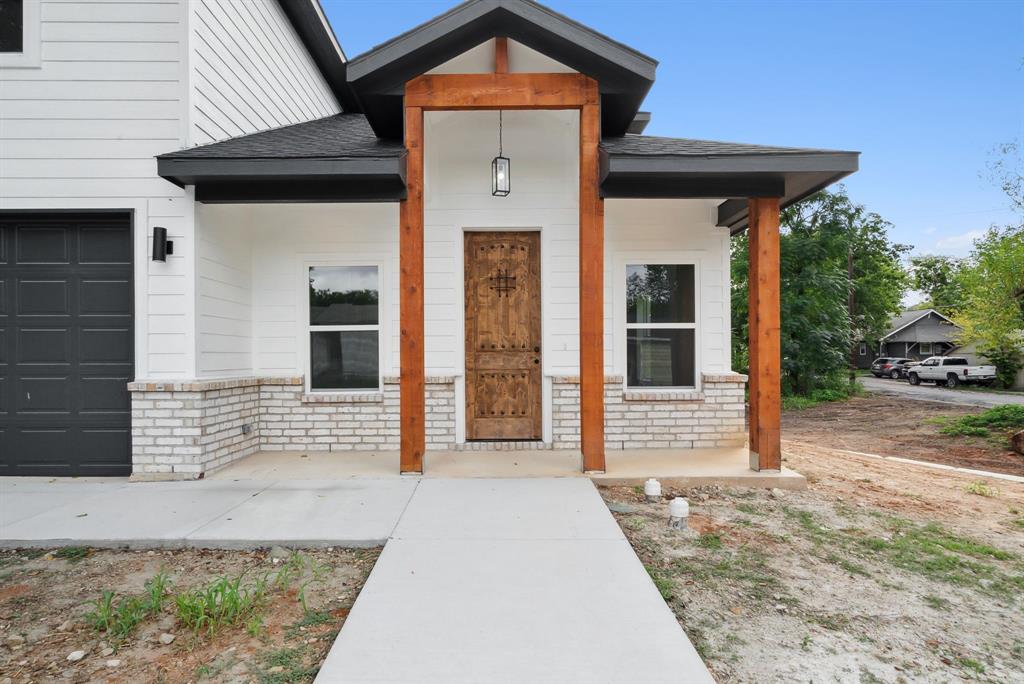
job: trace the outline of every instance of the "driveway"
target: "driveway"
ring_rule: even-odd
[[[990,407],[1006,404],[1015,404],[1024,405],[1024,394],[1009,394],[987,391],[963,390],[953,390],[929,384],[913,386],[902,380],[882,379],[869,376],[858,378],[864,388],[874,393],[903,397],[914,400],[936,402],[967,406]]]

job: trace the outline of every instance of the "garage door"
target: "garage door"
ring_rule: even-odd
[[[132,244],[130,218],[127,214],[0,214],[0,475],[125,475],[130,473],[130,405],[126,385],[133,377],[133,331]]]

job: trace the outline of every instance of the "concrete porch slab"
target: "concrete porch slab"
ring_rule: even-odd
[[[637,485],[652,477],[674,486],[689,487],[714,484],[739,487],[801,489],[806,487],[805,477],[785,467],[779,472],[750,471],[746,447],[733,448],[607,450],[606,455],[606,473],[584,475],[581,471],[581,454],[578,450],[450,451],[428,451],[425,457],[423,479],[473,478],[576,478],[589,477],[599,484],[616,485]],[[399,452],[317,452],[267,451],[254,454],[209,475],[210,480],[280,479],[317,480],[367,477],[384,479],[399,477]]]

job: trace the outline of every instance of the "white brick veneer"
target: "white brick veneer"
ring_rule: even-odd
[[[698,391],[646,391],[624,390],[622,376],[607,376],[605,380],[605,448],[616,449],[641,448],[686,448],[742,446],[745,442],[745,400],[744,391],[747,377],[739,374],[706,374],[702,375],[702,389]],[[580,425],[579,406],[579,378],[575,376],[553,377],[553,441],[556,448],[578,449]]]
[[[303,377],[254,377],[180,383],[131,383],[133,422],[133,478],[138,479],[190,479],[202,477],[204,473],[260,450],[346,451],[359,450],[393,450],[399,448],[399,378],[385,377],[382,392],[323,394],[306,394]],[[433,449],[451,449],[455,440],[455,402],[454,377],[427,377],[427,447]]]
[[[133,422],[133,477],[137,479],[192,479],[259,450],[345,451],[364,450],[394,450],[399,448],[399,378],[385,377],[382,392],[323,394],[306,394],[303,377],[251,377],[180,383],[131,383]],[[743,446],[745,439],[744,389],[747,377],[739,374],[703,374],[701,391],[624,391],[621,375],[605,377],[605,432],[607,448],[681,448]],[[579,448],[579,379],[575,376],[553,377],[552,443],[485,443],[480,448]],[[428,449],[450,449],[455,447],[456,402],[454,377],[426,377],[426,431]],[[458,448],[478,448],[475,443]]]

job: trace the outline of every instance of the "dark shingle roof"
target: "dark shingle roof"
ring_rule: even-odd
[[[161,155],[159,159],[269,159],[391,157],[401,156],[405,151],[400,141],[377,139],[363,114],[343,113],[311,121],[263,131],[218,142]]]
[[[611,137],[602,139],[602,147],[611,154],[622,155],[652,156],[665,155],[700,156],[718,156],[768,154],[772,155],[795,154],[811,154],[834,153],[834,150],[770,146],[681,138],[672,138],[632,134],[619,137]]]

